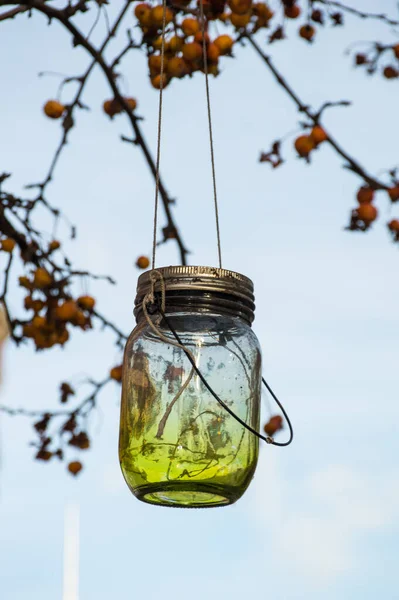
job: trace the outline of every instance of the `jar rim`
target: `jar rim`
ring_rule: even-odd
[[[222,307],[225,302],[229,307],[229,311],[237,312],[237,316],[243,316],[250,324],[254,319],[255,303],[253,282],[247,277],[237,272],[213,267],[201,266],[169,266],[155,269],[161,274],[165,285],[167,301],[180,306],[189,306],[193,310],[197,299],[199,307],[203,304],[204,297],[208,306]],[[151,289],[151,269],[141,274],[138,280],[134,311],[136,318],[141,311],[141,306],[145,296]],[[161,293],[162,287],[161,278],[157,277],[154,284],[154,290],[156,294]]]

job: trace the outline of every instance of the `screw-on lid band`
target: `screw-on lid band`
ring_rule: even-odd
[[[190,297],[190,293],[194,296],[200,297],[202,292],[206,295],[208,303],[212,305],[212,298],[217,300],[216,305],[222,306],[224,299],[229,307],[229,312],[234,312],[235,303],[238,314],[242,313],[249,322],[253,322],[255,309],[254,298],[254,287],[252,281],[247,277],[239,273],[219,268],[199,266],[170,266],[155,269],[161,273],[165,284],[167,297],[179,297],[181,302],[185,303],[184,299]],[[138,278],[135,306],[135,315],[139,312],[144,298],[150,289],[151,283],[150,277],[151,271],[147,271]],[[161,292],[161,283],[157,277],[153,291]],[[193,307],[193,297],[189,303]]]

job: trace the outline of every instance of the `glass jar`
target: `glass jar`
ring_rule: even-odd
[[[127,484],[137,498],[152,504],[181,507],[210,507],[231,504],[240,498],[247,488],[254,474],[258,457],[258,438],[234,419],[207,390],[195,371],[186,389],[179,395],[192,367],[183,349],[167,343],[176,341],[169,327],[159,314],[151,315],[164,340],[150,327],[142,310],[143,300],[150,288],[150,270],[139,277],[135,312],[137,323],[127,342],[124,355],[119,452],[121,468]],[[194,355],[196,365],[210,386],[235,414],[254,429],[259,430],[261,375],[261,353],[258,341],[251,328],[254,312],[253,283],[247,278],[234,272],[206,267],[166,267],[158,270],[166,286],[166,302],[165,315],[183,343]],[[158,278],[155,287],[155,296],[160,301],[161,284]]]

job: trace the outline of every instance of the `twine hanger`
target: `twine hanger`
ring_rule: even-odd
[[[200,0],[200,16],[202,37],[203,59],[205,78],[206,95],[208,122],[210,153],[212,176],[215,218],[216,226],[218,256],[219,268],[222,269],[222,260],[219,217],[216,176],[211,108],[209,79],[208,74],[208,61],[206,43],[206,37],[205,18],[203,4],[203,0]],[[161,44],[161,56],[160,79],[159,102],[158,116],[157,147],[156,163],[154,215],[153,232],[152,265],[152,270],[155,270],[156,260],[157,237],[158,223],[159,191],[161,147],[163,106],[164,68],[166,24],[166,0],[162,2],[163,10]]]
[[[195,373],[209,392],[226,411],[249,432],[269,444],[282,447],[287,446],[293,441],[293,428],[290,420],[284,408],[264,378],[262,376],[262,382],[283,413],[289,428],[289,439],[285,442],[276,442],[271,436],[264,436],[242,420],[215,392],[197,366],[193,353],[184,344],[166,315],[166,286],[162,273],[155,268],[156,264],[157,233],[158,227],[159,187],[162,128],[163,100],[164,67],[166,23],[166,0],[162,0],[163,12],[162,25],[160,82],[158,120],[155,190],[152,259],[152,270],[150,276],[150,290],[144,297],[142,305],[144,315],[148,324],[161,340],[175,347],[182,349],[192,366],[189,375],[169,405],[168,409],[158,427],[156,437],[161,437],[168,417],[174,405],[189,385]],[[205,81],[212,178],[219,267],[222,270],[222,260],[215,163],[210,95],[208,72],[208,60],[207,56],[205,18],[203,4],[203,0],[200,0],[200,13]],[[160,322],[161,318],[167,326],[175,339],[174,341],[164,335],[160,329]],[[155,294],[155,284],[158,278],[160,282],[161,290],[161,303]],[[159,316],[152,320],[149,313]]]

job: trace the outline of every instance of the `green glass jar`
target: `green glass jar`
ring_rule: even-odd
[[[126,483],[138,499],[154,504],[179,507],[210,507],[231,504],[242,496],[254,475],[258,457],[258,438],[236,421],[213,397],[195,373],[182,393],[178,396],[191,371],[191,365],[184,351],[171,343],[176,341],[168,326],[159,315],[152,316],[163,339],[150,327],[142,310],[143,299],[150,289],[150,271],[139,277],[135,312],[137,324],[127,342],[124,355],[119,450],[120,464]],[[159,269],[166,287],[166,315],[182,342],[194,355],[196,365],[210,386],[235,414],[254,429],[259,430],[261,375],[261,353],[258,341],[251,327],[254,316],[253,283],[247,278],[234,272],[206,267],[168,267]],[[155,287],[156,297],[160,297],[161,283],[157,280]]]

